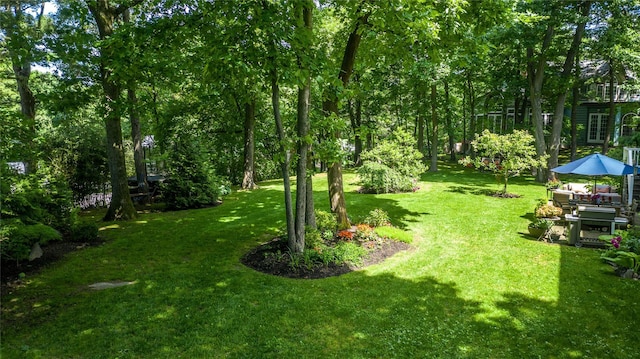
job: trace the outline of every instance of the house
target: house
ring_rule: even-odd
[[[609,119],[609,100],[612,90],[609,83],[609,63],[605,61],[583,61],[581,78],[584,82],[580,92],[580,98],[577,110],[577,120],[579,131],[577,141],[578,145],[598,145],[603,143],[606,133],[607,123]],[[624,75],[619,75],[614,79],[613,88],[615,107],[613,132],[610,137],[616,144],[621,136],[629,136],[636,132],[640,132],[640,89],[630,86],[638,82],[638,78],[632,72],[627,70]],[[572,109],[568,109],[564,112],[569,116]]]
[[[577,142],[578,146],[601,145],[605,137],[609,115],[609,97],[611,89],[609,83],[609,63],[605,61],[581,61],[581,78],[584,84],[580,89],[580,97],[578,103],[576,120],[578,125],[578,135]],[[614,128],[610,137],[616,144],[622,136],[629,136],[640,131],[640,88],[638,83],[640,79],[633,73],[627,70],[624,75],[619,76],[615,79],[613,88],[615,105]],[[491,101],[491,105],[486,107],[494,110],[476,114],[475,118],[478,128],[486,128],[495,133],[504,133],[519,127],[530,127],[532,115],[530,104],[525,102],[521,99],[506,105],[500,101],[504,102],[504,96],[497,101]],[[543,118],[545,126],[551,126],[553,118],[553,99],[548,99],[543,105]],[[565,117],[571,117],[571,109],[568,105],[565,109]],[[566,144],[570,141],[566,138],[562,141]],[[487,102],[493,96],[487,96]],[[522,88],[523,98],[525,92]]]

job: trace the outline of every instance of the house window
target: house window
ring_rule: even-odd
[[[603,143],[606,135],[608,118],[608,114],[602,113],[594,113],[590,114],[588,124],[588,136],[587,143]]]
[[[492,127],[492,132],[495,133],[502,133],[502,113],[490,112],[487,116],[489,123]]]

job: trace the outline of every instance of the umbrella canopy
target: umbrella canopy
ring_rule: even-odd
[[[596,153],[571,162],[562,166],[551,169],[553,172],[565,174],[573,174],[597,176],[600,175],[626,175],[634,173],[634,168],[620,161],[598,153]]]

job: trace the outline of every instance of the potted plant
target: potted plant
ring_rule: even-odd
[[[560,188],[562,186],[562,182],[559,180],[554,178],[548,181],[547,180],[546,187],[548,190],[552,190]]]
[[[549,204],[546,200],[539,202],[535,209],[535,216],[538,218],[555,218],[560,217],[563,213],[562,208],[554,206],[553,204]]]
[[[553,224],[553,221],[546,219],[540,218],[536,218],[533,222],[529,224],[528,229],[530,235],[534,237],[539,238],[543,236],[548,230],[552,228]]]

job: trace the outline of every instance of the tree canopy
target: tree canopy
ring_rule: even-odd
[[[161,167],[175,163],[174,148],[185,148],[206,165],[191,169],[202,178],[219,178],[250,190],[261,180],[286,176],[295,167],[297,192],[307,191],[300,181],[315,171],[329,172],[329,208],[337,214],[342,228],[350,225],[341,175],[344,166],[361,166],[360,154],[386,142],[398,128],[411,134],[412,144],[432,172],[445,152],[454,161],[458,152],[474,157],[470,141],[487,129],[496,135],[521,134],[514,141],[528,142],[525,132],[535,136],[536,160],[555,164],[563,139],[571,135],[565,109],[573,99],[583,101],[569,89],[581,87],[576,66],[586,60],[611,62],[611,79],[633,91],[640,68],[640,5],[634,0],[590,1],[496,0],[474,1],[331,1],[276,1],[272,0],[204,1],[200,0],[5,1],[0,8],[1,72],[2,156],[5,161],[21,161],[51,168],[82,193],[109,187],[114,196],[108,219],[136,217],[128,195],[127,178],[135,176],[140,184],[149,168],[179,176],[181,171]],[[99,172],[83,174],[83,184],[60,153],[73,153],[75,163],[100,167]],[[313,218],[295,217],[299,234]],[[294,210],[310,214],[299,201]],[[143,147],[144,138],[152,138],[153,145]],[[618,107],[606,110],[613,117]]]

